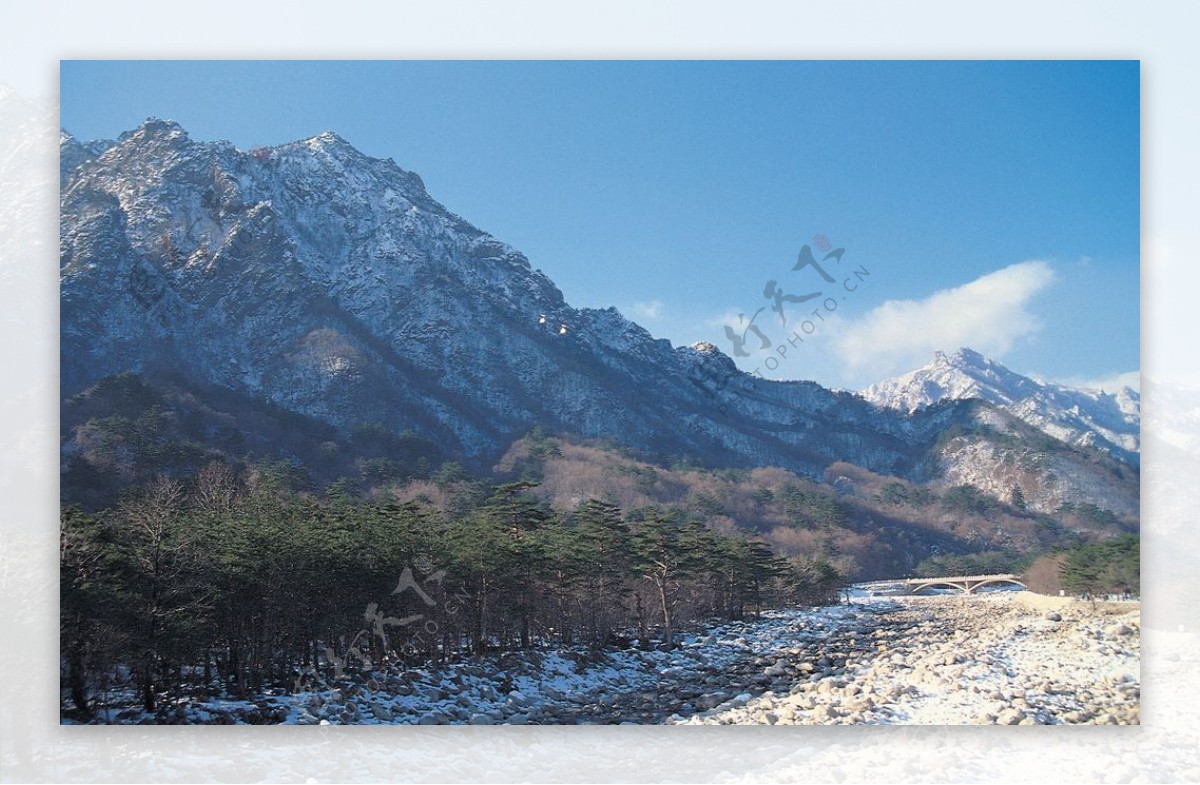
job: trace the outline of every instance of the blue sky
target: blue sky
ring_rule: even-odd
[[[733,354],[723,326],[753,315],[770,347],[748,332],[741,365],[771,378],[803,378],[850,389],[927,362],[933,350],[972,346],[1021,372],[1076,382],[1110,378],[1139,368],[1139,65],[1135,62],[67,62],[61,66],[61,125],[81,138],[112,138],[150,116],[178,119],[196,139],[227,139],[242,147],[277,144],[333,129],[367,154],[391,158],[422,176],[431,194],[448,208],[521,250],[559,285],[573,306],[615,306],[655,334],[678,344],[706,340]],[[825,263],[832,285],[811,268],[794,269],[800,249],[820,233],[845,254]],[[783,304],[786,327],[763,294],[768,280],[787,296],[822,296]],[[806,340],[787,345],[795,329]]]

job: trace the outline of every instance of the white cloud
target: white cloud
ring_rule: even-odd
[[[637,318],[649,320],[657,320],[661,318],[664,306],[662,301],[656,299],[648,302],[635,302],[630,309],[633,315]]]
[[[1055,274],[1046,262],[1034,260],[1011,265],[958,287],[938,291],[923,300],[890,300],[877,307],[861,318],[846,323],[835,341],[842,359],[852,372],[880,376],[921,365],[934,350],[952,351],[967,346],[995,358],[1003,357],[1017,340],[1034,334],[1041,329],[1041,321],[1027,308],[1030,300],[1054,281]]]

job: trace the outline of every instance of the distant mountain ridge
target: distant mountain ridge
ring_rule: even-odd
[[[836,393],[809,382],[746,382],[727,357],[710,344],[675,348],[610,309],[571,308],[555,285],[519,252],[453,214],[429,196],[420,178],[389,161],[367,157],[331,131],[286,145],[243,151],[226,142],[194,142],[176,122],[151,120],[114,142],[83,143],[62,135],[61,311],[63,396],[69,397],[116,373],[175,374],[252,395],[345,429],[371,422],[397,432],[410,429],[472,459],[490,460],[535,424],[587,437],[618,436],[632,446],[662,454],[746,464],[778,462],[813,475],[847,454],[874,468],[901,473],[915,471],[939,429],[961,414],[951,407],[915,419],[877,411],[850,394]]]
[[[812,382],[775,382],[750,377],[712,344],[675,347],[610,309],[572,308],[552,281],[515,249],[450,212],[428,194],[420,177],[391,161],[366,156],[333,132],[278,146],[240,150],[228,142],[195,142],[177,122],[153,119],[113,141],[83,143],[64,132],[60,140],[61,217],[60,230],[61,394],[66,402],[121,374],[136,374],[164,400],[186,402],[194,416],[180,427],[198,444],[213,444],[209,431],[225,433],[223,444],[262,443],[263,423],[283,420],[249,412],[236,401],[249,399],[326,424],[344,437],[356,431],[413,436],[437,445],[441,454],[487,470],[515,440],[537,425],[549,432],[612,440],[658,462],[691,461],[714,467],[778,466],[816,478],[837,461],[920,482],[983,474],[992,454],[980,447],[1002,438],[1008,451],[1027,437],[987,404],[949,400],[912,411],[883,408]],[[1017,477],[1033,510],[1087,500],[1125,516],[1137,514],[1137,483],[1083,447],[1025,446],[1024,452],[1053,454],[1053,463]],[[90,455],[79,436],[89,424],[64,421],[64,454]],[[946,452],[950,431],[969,439]],[[986,490],[1002,499],[1011,491],[1008,484]],[[304,444],[319,444],[318,427]],[[233,394],[211,398],[213,388]]]
[[[1140,450],[1140,394],[1129,386],[1114,392],[1073,388],[1020,375],[968,348],[963,348],[951,355],[938,351],[930,364],[905,374],[880,381],[862,390],[859,395],[878,406],[911,413],[936,403],[949,400],[979,399],[1000,407],[1051,436],[1073,445],[1099,448],[1121,459],[1137,464]]]

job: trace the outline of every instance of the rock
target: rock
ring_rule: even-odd
[[[740,693],[732,698],[729,702],[730,707],[739,707],[744,706],[752,699],[752,695],[749,693]]]
[[[512,690],[508,695],[505,701],[507,705],[518,707],[528,707],[531,703],[530,699],[523,693],[518,690]]]
[[[896,702],[903,694],[901,687],[895,685],[877,687],[876,694],[883,700],[889,702]]]
[[[828,704],[815,707],[812,712],[813,719],[825,721],[838,719],[840,715],[834,707]]]
[[[853,701],[847,704],[846,708],[852,712],[860,714],[875,708],[875,703],[871,698],[868,697]]]
[[[1058,622],[1062,621],[1062,616],[1058,612],[1052,611],[1047,611],[1044,615],[1044,619],[1054,622]]]
[[[1008,708],[1001,712],[996,719],[996,723],[1000,725],[1017,725],[1026,719],[1024,713],[1014,708]]]
[[[494,720],[490,715],[479,713],[471,715],[468,721],[470,725],[491,725],[495,724]]]

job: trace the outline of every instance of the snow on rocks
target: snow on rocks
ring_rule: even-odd
[[[218,699],[183,701],[170,714],[147,715],[131,708],[117,717],[118,722],[337,724],[646,724],[686,718],[698,712],[743,707],[771,689],[784,694],[806,673],[800,666],[818,661],[831,663],[824,643],[857,626],[866,614],[860,607],[837,607],[766,612],[761,619],[720,623],[697,634],[681,634],[674,649],[577,649],[513,652],[487,657],[471,657],[437,667],[379,669],[369,674],[345,673],[336,683],[292,693],[277,689],[250,701]]]
[[[689,724],[989,724],[1010,725],[1089,724],[1138,725],[1140,640],[1137,606],[1107,606],[1094,610],[1085,603],[1063,602],[1060,609],[1042,614],[1032,594],[999,592],[968,597],[894,598],[876,606],[876,613],[888,623],[866,625],[857,634],[829,644],[836,655],[846,657],[840,667],[815,667],[808,679],[799,681],[785,694],[769,692],[742,706],[719,706],[678,722]],[[852,650],[849,643],[867,643]]]
[[[695,634],[683,634],[675,649],[563,650],[514,652],[419,668],[386,667],[368,674],[345,674],[336,684],[289,694],[281,690],[246,701],[213,699],[181,702],[150,716],[131,708],[118,715],[117,722],[277,724],[555,725],[568,724],[999,724],[1139,724],[1140,627],[1136,605],[1092,606],[1017,592],[998,592],[968,597],[891,598],[825,608],[767,612],[759,619],[718,624]]]

